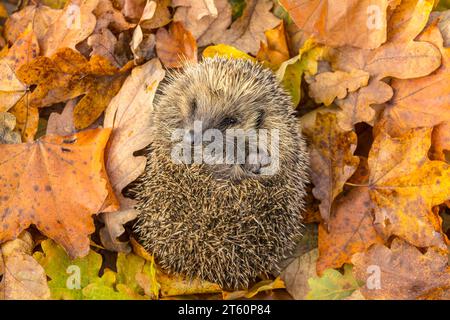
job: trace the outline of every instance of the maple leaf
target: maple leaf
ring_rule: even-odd
[[[315,187],[313,190],[314,197],[322,202],[319,207],[323,219],[328,223],[329,218],[333,201],[341,192],[345,183],[352,175],[358,166],[359,162],[359,158],[353,155],[357,142],[357,137],[355,133],[351,131],[345,132],[337,126],[336,116],[331,113],[319,113],[316,117],[316,122],[313,130],[310,135],[311,144],[310,149],[311,177]]]
[[[61,244],[72,257],[81,257],[89,252],[89,242],[88,235],[94,231],[94,224],[91,216],[103,210],[110,211],[118,207],[115,203],[109,203],[105,200],[113,198],[104,166],[104,149],[110,134],[110,129],[95,129],[66,137],[54,136],[47,136],[33,143],[6,145],[0,145],[0,183],[2,187],[2,196],[0,200],[0,215],[2,223],[0,227],[0,243],[13,239],[25,229],[33,224],[44,234]],[[70,191],[66,188],[70,184]]]
[[[281,21],[273,15],[270,11],[273,5],[273,2],[269,0],[249,0],[241,17],[234,21],[230,28],[226,30],[216,39],[216,43],[221,43],[230,45],[235,47],[238,49],[256,56],[259,49],[260,42],[265,40],[264,31],[266,30],[275,28]]]
[[[378,244],[370,248],[367,252],[358,254],[353,257],[354,269],[355,276],[360,280],[367,284],[361,288],[362,294],[369,299],[403,299],[407,300],[416,299],[425,299],[436,291],[441,290],[449,291],[450,287],[450,273],[447,264],[448,260],[447,255],[434,248],[428,248],[426,253],[422,254],[418,249],[399,239],[394,239],[390,247]],[[374,267],[378,270],[377,275],[378,283],[374,281]],[[368,270],[373,270],[369,274]]]
[[[26,85],[18,78],[17,71],[21,66],[30,62],[39,55],[39,48],[36,36],[29,26],[21,35],[3,58],[0,59],[0,112],[6,112],[12,107],[24,96],[27,89]]]
[[[443,247],[443,238],[440,232],[440,220],[431,210],[432,207],[441,204],[450,198],[450,165],[440,161],[430,161],[427,156],[431,141],[431,128],[420,128],[412,130],[401,136],[394,138],[390,137],[386,132],[382,131],[376,136],[369,154],[369,191],[372,201],[375,205],[375,225],[380,233],[387,238],[394,234],[419,247],[426,247],[434,245],[439,247]]]
[[[163,28],[158,29],[156,36],[156,53],[166,68],[177,68],[182,66],[184,61],[197,62],[197,45],[195,39],[190,32],[186,30],[180,22],[173,22],[170,26],[169,32]]]
[[[47,281],[44,269],[39,264],[31,255],[34,245],[32,237],[29,232],[24,232],[16,239],[5,243],[0,246],[0,276],[3,268],[3,278],[0,282],[0,300],[46,300],[50,299],[50,290],[47,285]]]
[[[22,132],[23,138],[27,141],[33,140],[37,128],[38,118],[38,108],[46,107],[56,103],[84,95],[74,108],[74,124],[76,129],[86,128],[96,120],[106,108],[110,101],[119,90],[128,73],[131,64],[127,64],[120,70],[109,63],[107,59],[100,56],[93,56],[89,61],[76,51],[68,48],[64,48],[55,53],[52,57],[39,57],[32,62],[21,67],[17,72],[19,79],[29,86],[36,85],[35,89],[20,100],[10,112],[16,116],[19,128]]]
[[[386,19],[389,0],[374,0],[350,1],[342,2],[318,0],[281,0],[280,2],[289,13],[291,17],[298,27],[311,35],[314,35],[322,43],[331,46],[339,46],[350,45],[361,48],[370,49],[376,48],[386,41]]]

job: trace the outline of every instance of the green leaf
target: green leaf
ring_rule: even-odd
[[[311,278],[307,281],[311,290],[307,295],[307,300],[341,300],[351,295],[356,290],[363,285],[356,280],[352,272],[352,265],[346,264],[344,267],[344,274],[334,269],[329,269],[325,270],[322,277]]]

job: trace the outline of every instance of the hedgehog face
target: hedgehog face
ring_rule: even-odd
[[[260,67],[250,62],[242,61],[227,63],[223,63],[224,59],[207,59],[200,65],[188,65],[182,73],[177,73],[172,76],[167,85],[162,88],[162,94],[157,104],[157,121],[164,127],[158,128],[159,132],[165,132],[164,138],[168,149],[172,149],[182,141],[185,145],[185,149],[190,146],[191,154],[195,152],[195,148],[202,150],[203,161],[204,167],[217,177],[222,178],[230,178],[239,180],[248,177],[260,178],[262,170],[271,164],[271,153],[259,143],[261,130],[273,129],[270,123],[283,123],[276,118],[280,116],[280,108],[268,92],[280,91],[272,73],[268,71],[261,71]],[[214,152],[209,152],[211,148],[211,143],[215,144]],[[222,143],[222,147],[218,147],[219,139]],[[179,133],[174,139],[174,132]]]

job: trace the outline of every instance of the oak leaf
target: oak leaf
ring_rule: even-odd
[[[0,276],[3,272],[3,277],[0,283],[0,300],[46,300],[50,299],[50,290],[48,286],[45,271],[31,255],[34,246],[34,242],[30,233],[24,232],[16,239],[5,243],[0,246]]]
[[[116,209],[118,204],[105,202],[109,199],[114,199],[104,166],[104,150],[110,134],[110,129],[96,129],[65,137],[53,135],[47,136],[33,143],[5,145],[0,145],[0,184],[2,188],[2,196],[0,200],[0,216],[2,222],[0,226],[0,243],[13,239],[32,224],[44,234],[61,244],[72,257],[79,257],[87,254],[89,250],[89,240],[88,235],[94,231],[94,224],[91,216],[102,211],[110,211]]]
[[[158,29],[156,36],[156,50],[158,56],[166,68],[178,68],[183,66],[183,63],[187,61],[192,62],[197,62],[197,45],[195,39],[190,32],[186,30],[180,22],[173,22],[170,26],[169,32],[163,28]]]
[[[313,193],[316,199],[321,201],[319,208],[323,219],[327,224],[330,217],[331,210],[334,199],[342,192],[345,183],[355,171],[359,163],[359,158],[353,155],[357,142],[357,135],[352,131],[343,131],[337,124],[336,116],[331,113],[319,113],[316,117],[316,121],[314,129],[310,136],[311,143],[310,148],[311,178],[315,186]]]
[[[399,239],[394,239],[390,247],[378,244],[370,248],[367,252],[358,254],[353,257],[354,269],[355,276],[360,280],[370,285],[361,287],[362,294],[369,299],[398,299],[402,300],[425,299],[432,295],[438,290],[443,290],[448,291],[450,288],[450,273],[447,264],[448,260],[447,255],[434,248],[428,248],[425,254],[421,253],[418,249]],[[374,266],[378,268],[378,276],[379,284],[372,281],[368,277],[373,276],[373,272],[368,274],[368,270],[374,270]]]

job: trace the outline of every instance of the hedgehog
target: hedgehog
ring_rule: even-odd
[[[152,142],[148,149],[148,159],[146,169],[131,190],[137,202],[136,208],[139,213],[134,230],[141,244],[153,254],[159,266],[170,273],[182,274],[189,279],[200,279],[218,284],[225,290],[245,289],[259,277],[280,273],[279,263],[290,255],[301,237],[305,191],[308,180],[307,150],[299,128],[290,96],[284,90],[273,73],[256,62],[245,59],[206,58],[198,64],[187,64],[182,70],[172,72],[158,90],[154,103]],[[217,149],[198,161],[192,161],[196,151],[205,151],[208,146],[206,139],[202,139],[210,129],[222,134],[223,140],[217,139]],[[242,161],[236,161],[238,151]],[[250,133],[256,132],[256,141]],[[264,132],[265,138],[260,138],[260,132]],[[199,122],[202,128],[195,128]],[[180,133],[174,139],[174,132]],[[183,151],[174,152],[177,148]]]

